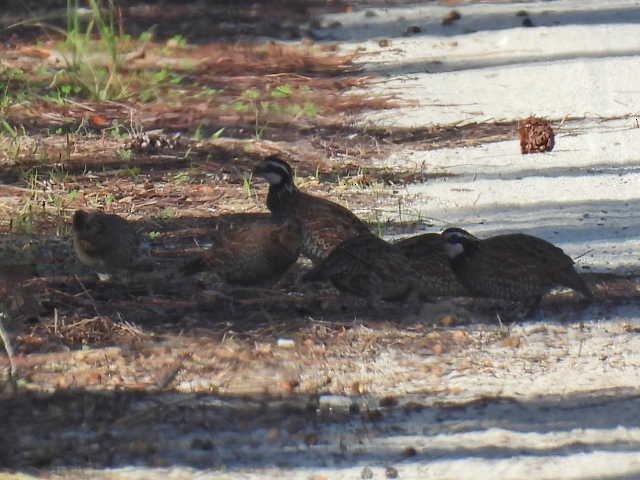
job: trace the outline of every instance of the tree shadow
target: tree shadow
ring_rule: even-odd
[[[420,27],[420,31],[413,36],[440,36],[449,37],[487,31],[497,31],[523,27],[523,18],[529,18],[535,27],[550,27],[574,25],[629,24],[640,22],[640,9],[636,7],[600,7],[596,10],[590,9],[577,9],[569,11],[553,11],[553,4],[543,11],[529,10],[525,15],[516,15],[520,11],[524,12],[520,5],[514,4],[503,7],[504,11],[495,12],[479,9],[477,5],[456,5],[455,9],[460,13],[461,19],[447,25],[443,24],[443,18],[452,9],[444,7],[427,7],[421,10],[412,7],[388,7],[367,15],[366,11],[354,13],[352,17],[357,19],[344,26],[336,25],[313,30],[316,38],[328,40],[355,40],[360,41],[379,38],[395,38],[407,35],[407,27],[414,26]]]
[[[640,199],[618,200],[603,200],[567,201],[563,202],[557,201],[535,202],[525,205],[515,204],[504,204],[455,209],[450,210],[450,218],[474,216],[475,220],[471,220],[465,225],[458,225],[464,228],[482,230],[481,237],[516,232],[526,233],[544,238],[549,241],[570,244],[574,242],[596,242],[628,240],[640,238],[640,219],[634,214],[640,206]],[[498,222],[493,227],[493,221]]]
[[[581,9],[562,12],[553,10],[554,6],[550,4],[544,11],[529,11],[526,16],[519,4],[503,6],[499,12],[484,12],[475,5],[456,5],[455,9],[460,13],[461,19],[445,26],[442,20],[451,8],[427,6],[422,10],[411,7],[391,7],[377,10],[370,15],[365,11],[352,13],[353,20],[337,26],[313,29],[312,34],[318,39],[338,41],[364,41],[374,39],[392,39],[406,36],[407,29],[414,26],[420,28],[420,33],[413,35],[420,38],[457,37],[462,39],[469,34],[522,28],[523,19],[532,22],[535,27],[554,27],[571,26],[633,24],[640,22],[640,10],[636,7]],[[561,62],[579,59],[624,58],[636,56],[639,50],[612,47],[605,52],[584,50],[566,53],[541,53],[533,46],[525,44],[515,46],[521,50],[511,56],[506,52],[500,54],[499,58],[479,54],[476,58],[456,59],[455,55],[440,53],[435,48],[428,59],[412,60],[396,59],[390,62],[377,62],[374,54],[367,66],[367,72],[385,75],[398,75],[416,73],[439,73],[555,62]]]
[[[636,57],[640,52],[640,50],[626,50],[612,49],[605,52],[594,52],[584,51],[572,53],[542,54],[527,54],[515,57],[508,57],[475,59],[467,58],[463,60],[448,59],[447,57],[427,60],[409,61],[396,61],[392,63],[370,64],[367,68],[367,72],[383,75],[403,75],[415,73],[428,73],[432,74],[496,68],[503,67],[512,67],[570,61],[581,59],[604,59]]]
[[[128,34],[138,36],[146,32],[153,31],[155,37],[163,41],[179,35],[187,39],[191,43],[205,43],[216,39],[235,40],[263,36],[288,40],[301,38],[302,33],[300,25],[310,21],[317,13],[343,11],[345,2],[328,2],[324,0],[271,0],[256,2],[247,0],[231,1],[227,0],[206,2],[171,0],[160,3],[146,0],[134,0],[118,2],[118,16],[124,23]],[[67,1],[63,0],[48,1],[45,6],[41,2],[29,0],[25,2],[8,0],[3,3],[3,18],[0,18],[0,26],[13,25],[10,29],[0,27],[0,41],[6,41],[16,37],[26,39],[40,36],[40,26],[28,24],[14,25],[25,18],[42,19],[47,23],[61,28],[65,27]]]
[[[8,469],[77,467],[103,469],[130,466],[187,466],[195,469],[216,468],[234,469],[279,467],[311,468],[379,465],[471,459],[493,461],[517,456],[547,458],[602,452],[631,452],[640,449],[640,442],[628,438],[627,429],[639,429],[640,396],[636,390],[620,388],[523,399],[495,397],[464,401],[446,400],[418,394],[393,397],[298,395],[273,396],[268,394],[232,395],[191,394],[163,391],[159,392],[60,390],[51,394],[22,393],[0,400],[4,429],[0,465]],[[503,440],[509,437],[516,441],[514,446]]]

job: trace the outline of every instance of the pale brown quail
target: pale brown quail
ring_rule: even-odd
[[[148,271],[152,269],[152,264],[146,256],[143,247],[142,237],[133,224],[115,214],[109,214],[99,211],[87,212],[83,210],[78,210],[74,213],[72,222],[73,230],[73,245],[76,254],[81,263],[94,269],[102,278],[114,274],[129,273],[137,271]]]
[[[204,271],[214,274],[222,281],[232,284],[246,286],[263,284],[277,281],[296,261],[301,251],[302,237],[300,226],[294,219],[280,222],[270,218],[263,218],[246,224],[227,227],[213,238],[213,244],[203,255],[185,265],[182,270],[187,276]]]

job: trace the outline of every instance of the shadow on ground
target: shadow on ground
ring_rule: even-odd
[[[102,392],[60,390],[50,395],[21,394],[0,400],[4,429],[1,463],[5,468],[98,467],[188,465],[197,469],[216,468],[314,467],[393,464],[403,462],[429,462],[464,458],[501,459],[517,456],[555,457],[597,451],[624,452],[640,450],[640,441],[621,441],[622,432],[639,428],[640,395],[633,389],[612,389],[523,400],[497,397],[456,403],[441,402],[436,398],[420,395],[378,398],[365,395],[358,396],[284,395],[233,396],[163,392],[146,393],[130,391]],[[518,442],[518,435],[535,434],[545,439],[540,442]],[[589,432],[595,430],[602,432],[600,441],[589,434],[581,442],[575,432]],[[484,446],[477,446],[476,438],[500,431],[498,437],[488,436]],[[515,441],[513,447],[496,440],[511,436]]]
[[[416,9],[415,5],[410,7],[387,7],[379,14],[367,14],[365,10],[352,14],[353,18],[358,19],[358,14],[361,19],[352,21],[345,25],[326,26],[312,31],[317,38],[329,40],[363,40],[379,38],[393,38],[407,35],[407,27],[416,26],[420,29],[414,36],[454,36],[484,31],[495,31],[523,27],[523,18],[529,18],[534,27],[556,27],[570,25],[630,24],[640,23],[640,7],[619,7],[591,9],[577,9],[569,11],[554,11],[553,3],[549,3],[548,8],[541,12],[535,9],[525,10],[526,5],[511,2],[513,4],[501,6],[501,11],[480,10],[476,4],[456,5],[454,9],[460,13],[460,19],[445,26],[442,21],[453,8],[426,8],[422,11]]]

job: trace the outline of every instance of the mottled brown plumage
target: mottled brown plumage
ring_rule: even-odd
[[[554,287],[563,286],[574,289],[589,299],[593,295],[575,269],[573,260],[559,248],[544,240],[533,236],[522,234],[512,234],[500,235],[484,239],[479,239],[462,229],[452,228],[441,233],[445,241],[445,247],[454,271],[463,285],[476,295],[480,296],[520,301],[534,305],[538,303],[541,297]]]
[[[550,151],[554,148],[555,142],[555,137],[553,129],[547,120],[532,116],[518,122],[518,130],[520,138],[521,153],[526,154]]]
[[[468,291],[459,281],[451,266],[450,261],[444,249],[444,241],[442,235],[435,233],[428,233],[401,239],[394,243],[407,258],[411,267],[421,276],[422,295],[426,297],[453,296],[463,296],[470,295]]]
[[[232,225],[217,233],[212,246],[199,258],[183,266],[183,272],[188,275],[204,271],[212,273],[221,280],[232,284],[243,285],[255,285],[276,281],[296,262],[301,250],[302,236],[299,224],[294,221],[279,222],[269,218],[237,226]]]
[[[406,257],[394,246],[370,233],[367,233],[347,240],[335,248],[329,256],[304,276],[304,281],[317,281],[330,280],[333,285],[340,290],[358,296],[367,298],[371,302],[379,300],[395,301],[406,299],[411,293],[419,294],[418,275],[408,264]]]
[[[73,215],[73,241],[74,249],[79,260],[84,264],[95,269],[98,274],[109,274],[151,270],[151,264],[144,254],[142,247],[142,237],[133,224],[115,214],[108,214],[99,211],[89,212],[78,210]]]
[[[271,156],[262,161],[253,171],[254,175],[264,177],[270,184],[267,200],[267,206],[277,220],[292,219],[299,221],[302,229],[302,253],[309,258],[316,264],[327,257],[335,247],[350,238],[370,232],[368,228],[354,213],[344,207],[326,199],[310,195],[299,190],[293,182],[293,172],[288,164],[275,156]]]

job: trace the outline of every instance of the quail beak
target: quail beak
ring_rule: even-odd
[[[261,165],[258,165],[253,169],[252,174],[252,178],[255,182],[255,179],[261,179],[257,183],[267,183],[270,185],[279,185],[282,181],[282,177],[277,173],[272,172]]]

